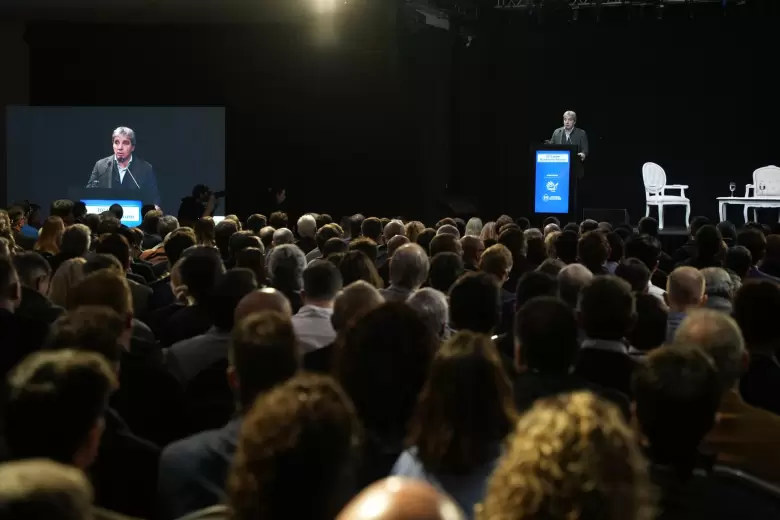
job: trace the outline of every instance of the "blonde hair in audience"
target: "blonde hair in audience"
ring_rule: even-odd
[[[416,243],[419,236],[425,228],[425,226],[422,222],[418,221],[410,221],[405,226],[405,233],[410,242]]]
[[[477,520],[574,519],[632,520],[650,520],[655,518],[655,495],[648,474],[646,461],[636,440],[615,406],[588,392],[578,392],[540,400],[519,421],[509,448],[488,483],[484,502],[476,507]]]
[[[92,518],[92,506],[93,494],[92,487],[83,472],[76,468],[45,459],[31,459],[11,462],[0,465],[0,518],[46,518],[46,520],[84,520]]]
[[[544,239],[546,253],[548,258],[556,258],[555,246],[555,242],[562,233],[561,231],[553,231],[548,234]]]
[[[496,223],[491,221],[484,224],[484,225],[479,235],[479,237],[483,242],[487,240],[498,240],[498,234],[496,228]]]
[[[52,277],[49,289],[49,298],[54,304],[62,307],[66,307],[68,293],[78,282],[84,278],[83,266],[87,261],[82,257],[76,257],[63,262]]]

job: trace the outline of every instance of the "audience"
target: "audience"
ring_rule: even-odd
[[[483,225],[481,219],[444,218],[428,229],[422,221],[346,215],[334,219],[325,213],[253,215],[244,224],[233,214],[218,223],[202,212],[181,228],[177,219],[147,205],[141,226],[129,229],[119,221],[126,209],[116,204],[102,214],[87,215],[84,205],[58,200],[40,236],[24,227],[32,205],[21,203],[0,214],[0,329],[5,339],[0,368],[9,377],[0,392],[0,456],[0,515],[119,519],[123,515],[152,520],[273,517],[340,518],[658,518],[777,518],[772,485],[780,485],[777,439],[780,435],[780,337],[772,314],[780,307],[780,238],[767,227],[751,222],[738,232],[728,221],[715,226],[699,216],[691,220],[689,241],[671,257],[664,252],[656,220],[644,217],[638,230],[591,221],[563,224],[553,217],[538,223],[505,215]],[[622,420],[640,430],[653,490],[640,451]],[[46,509],[50,495],[63,502],[60,510]],[[370,500],[385,500],[383,506],[367,511]],[[321,375],[296,375],[301,368]]]

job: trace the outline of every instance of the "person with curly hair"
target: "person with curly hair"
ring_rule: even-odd
[[[316,520],[332,520],[350,498],[354,490],[354,468],[362,435],[361,427],[352,403],[338,384],[331,377],[309,374],[302,374],[271,390],[256,401],[244,420],[228,485],[230,519],[235,520],[254,520],[262,518],[282,518]]]
[[[517,415],[513,401],[511,384],[503,369],[495,346],[489,336],[468,331],[460,331],[442,346],[433,361],[427,381],[421,393],[411,424],[407,443],[409,447],[398,459],[390,474],[424,480],[452,496],[471,518],[475,504],[483,497],[487,481],[501,455],[505,438],[512,431]]]
[[[586,391],[539,400],[519,421],[508,451],[499,464],[488,484],[485,501],[477,507],[477,520],[517,520],[534,519],[557,520],[581,519],[618,520],[650,520],[655,518],[655,499],[644,456],[631,430],[624,422],[616,407]]]

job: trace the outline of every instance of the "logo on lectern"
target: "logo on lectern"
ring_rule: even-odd
[[[557,189],[558,185],[559,184],[551,181],[546,182],[546,186],[547,190],[551,192],[555,192]]]
[[[545,194],[544,194],[542,198],[542,199],[544,202],[548,202],[550,199],[549,195]]]

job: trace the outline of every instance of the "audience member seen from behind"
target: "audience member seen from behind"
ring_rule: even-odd
[[[63,308],[52,304],[47,297],[49,291],[51,276],[51,268],[47,261],[40,255],[34,252],[27,252],[13,256],[13,261],[21,286],[21,301],[16,311],[17,316],[25,316],[31,319],[37,319],[45,323],[52,323],[64,312]]]
[[[391,477],[376,482],[366,488],[357,495],[338,516],[336,520],[465,520],[466,517],[453,500],[426,482],[398,477]]]
[[[347,333],[345,342],[337,352],[335,372],[339,381],[355,404],[358,415],[368,432],[357,483],[362,487],[388,474],[403,449],[403,443],[408,433],[406,428],[426,379],[431,361],[439,343],[421,317],[404,303],[387,303],[364,315]]]
[[[252,520],[260,518],[281,518],[332,519],[347,502],[355,489],[354,475],[361,439],[361,427],[352,404],[339,386],[331,378],[317,375],[300,375],[275,388],[260,398],[246,415],[241,430],[228,486],[230,517],[236,520]],[[301,500],[300,491],[306,488],[306,500]]]
[[[227,498],[225,491],[227,477],[235,451],[245,414],[251,409],[256,399],[277,385],[293,377],[299,366],[299,353],[290,317],[277,311],[265,310],[250,315],[240,320],[234,330],[229,345],[229,365],[226,378],[235,397],[237,415],[221,428],[202,432],[173,443],[166,447],[161,455],[159,473],[159,501],[167,518],[174,518],[224,502]],[[274,298],[269,294],[268,299]]]
[[[518,370],[518,375],[513,382],[515,402],[519,411],[524,412],[532,407],[537,400],[558,394],[582,390],[589,390],[602,396],[617,405],[626,417],[630,416],[628,399],[619,392],[599,387],[572,373],[571,370],[579,350],[578,338],[579,332],[575,313],[573,309],[560,299],[546,296],[531,299],[519,308],[515,317],[513,334],[515,351],[513,356]]]
[[[92,487],[85,473],[76,468],[45,459],[31,459],[0,464],[0,520],[29,519],[68,520],[86,520],[106,517],[106,512],[93,510],[92,502],[93,498]]]
[[[616,390],[630,397],[631,378],[636,362],[629,354],[626,338],[632,330],[636,320],[635,298],[628,283],[612,275],[594,277],[593,281],[581,291],[578,308],[579,320],[586,336],[582,343],[575,365],[575,374],[599,386]]]
[[[293,312],[297,313],[303,304],[301,293],[303,286],[303,272],[306,266],[306,257],[298,247],[292,244],[286,244],[272,248],[266,259],[266,265],[269,277],[270,285],[285,295],[291,303]]]
[[[667,285],[667,298],[669,306],[667,330],[667,341],[672,342],[676,331],[682,321],[690,310],[704,305],[707,300],[704,277],[700,271],[693,267],[686,266],[677,268],[669,275]]]
[[[495,520],[567,519],[575,512],[576,518],[615,520],[651,520],[656,518],[653,488],[648,477],[645,459],[631,431],[616,408],[590,393],[579,392],[573,394],[551,397],[540,401],[520,419],[507,451],[489,481],[484,502],[477,507],[476,519]]]
[[[487,335],[463,331],[448,340],[438,351],[432,363],[430,373],[421,393],[411,424],[407,443],[408,447],[396,462],[391,474],[425,480],[454,498],[464,511],[472,511],[475,504],[482,499],[487,481],[503,451],[503,442],[513,428],[516,417],[510,382],[503,369],[495,346]]]
[[[297,313],[292,318],[295,333],[304,354],[328,345],[335,340],[336,334],[331,323],[334,299],[342,287],[342,277],[338,269],[330,262],[326,260],[316,260],[307,266],[303,273],[303,305]]]
[[[390,260],[389,279],[390,285],[386,288],[379,291],[387,301],[404,301],[416,290],[420,288],[428,277],[429,269],[429,258],[418,244],[407,244],[400,247],[392,256]]]
[[[777,309],[780,309],[780,287],[771,281],[763,280],[752,280],[745,283],[736,294],[733,309],[733,316],[742,331],[750,357],[749,367],[740,383],[740,393],[747,403],[780,415],[780,364],[777,357],[778,347],[780,347],[780,329],[777,325]]]
[[[42,227],[36,243],[33,249],[38,252],[46,258],[55,256],[60,250],[60,246],[65,227],[62,219],[58,217],[55,216],[47,218]]]
[[[637,294],[635,298],[636,304],[636,323],[627,337],[631,355],[641,355],[661,346],[667,341],[667,324],[668,316],[666,306],[655,296],[648,294]]]
[[[443,293],[433,288],[427,287],[417,291],[407,300],[407,304],[416,311],[425,321],[432,333],[438,338],[442,340],[447,339],[449,332],[448,327],[449,307],[447,296]]]
[[[362,280],[372,285],[378,289],[383,288],[383,282],[370,258],[360,250],[351,248],[355,242],[354,240],[350,245],[350,250],[343,258],[339,266],[339,270],[341,274],[344,287],[358,280]]]
[[[691,345],[700,348],[714,361],[724,392],[718,411],[719,418],[705,439],[704,448],[707,452],[717,454],[718,462],[741,470],[777,485],[780,481],[780,416],[746,404],[739,393],[739,382],[746,369],[749,359],[742,335],[736,322],[726,314],[711,309],[699,309],[691,312],[676,333],[675,341],[683,345]]]

